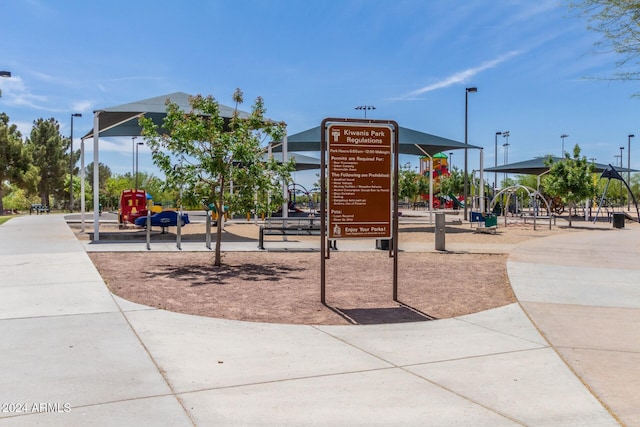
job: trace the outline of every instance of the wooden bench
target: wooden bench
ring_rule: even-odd
[[[259,231],[259,239],[258,248],[264,251],[264,235],[277,235],[281,236],[296,235],[321,235],[321,229],[320,218],[314,217],[309,217],[307,218],[269,218],[265,220],[264,225],[260,226]]]

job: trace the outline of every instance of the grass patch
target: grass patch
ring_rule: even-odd
[[[4,216],[0,216],[0,225],[1,225],[7,221],[15,216],[16,215],[2,215]]]

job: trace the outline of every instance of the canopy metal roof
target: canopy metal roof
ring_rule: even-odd
[[[481,149],[481,147],[470,145],[465,145],[464,143],[418,131],[403,127],[399,127],[399,147],[400,154],[406,154],[420,156],[427,154],[431,156],[444,151],[463,149]],[[287,150],[292,152],[301,151],[320,151],[321,141],[321,127],[318,126],[302,132],[287,136]],[[276,145],[273,150],[276,151],[282,151],[282,145]]]
[[[161,127],[166,113],[166,101],[169,100],[174,103],[178,104],[179,108],[184,111],[191,111],[191,107],[189,103],[189,99],[192,95],[182,92],[177,92],[98,110],[100,117],[98,133],[100,137],[116,137],[139,136],[142,130],[138,124],[138,118],[144,115],[152,119],[155,124]],[[231,118],[234,112],[234,108],[219,104],[220,114],[223,118]],[[81,138],[84,139],[93,138],[93,129]],[[240,117],[248,117],[248,113],[239,110]]]
[[[547,172],[551,168],[544,163],[550,158],[554,163],[563,160],[563,158],[552,156],[547,156],[519,162],[493,167],[485,168],[483,172],[493,172],[519,174],[532,175],[541,175]],[[594,172],[601,173],[610,166],[606,164],[594,163]],[[618,172],[635,172],[637,170],[619,167],[615,167]]]
[[[296,153],[288,153],[287,158],[289,159],[293,158],[295,161],[295,170],[298,171],[318,169],[322,168],[320,159]],[[278,163],[282,163],[283,154],[281,153],[272,153],[274,160],[278,162]],[[268,153],[265,153],[262,158],[266,161],[268,158]]]

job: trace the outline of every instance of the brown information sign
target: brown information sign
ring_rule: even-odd
[[[387,125],[377,125],[360,123],[346,124],[330,124],[327,129],[328,151],[328,235],[330,239],[357,238],[391,238],[392,232],[392,128]]]

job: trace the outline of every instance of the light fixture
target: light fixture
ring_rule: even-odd
[[[375,110],[376,108],[375,106],[363,105],[362,106],[358,106],[354,108],[357,110],[363,110],[364,112],[364,117],[366,120],[367,114],[367,110]]]

